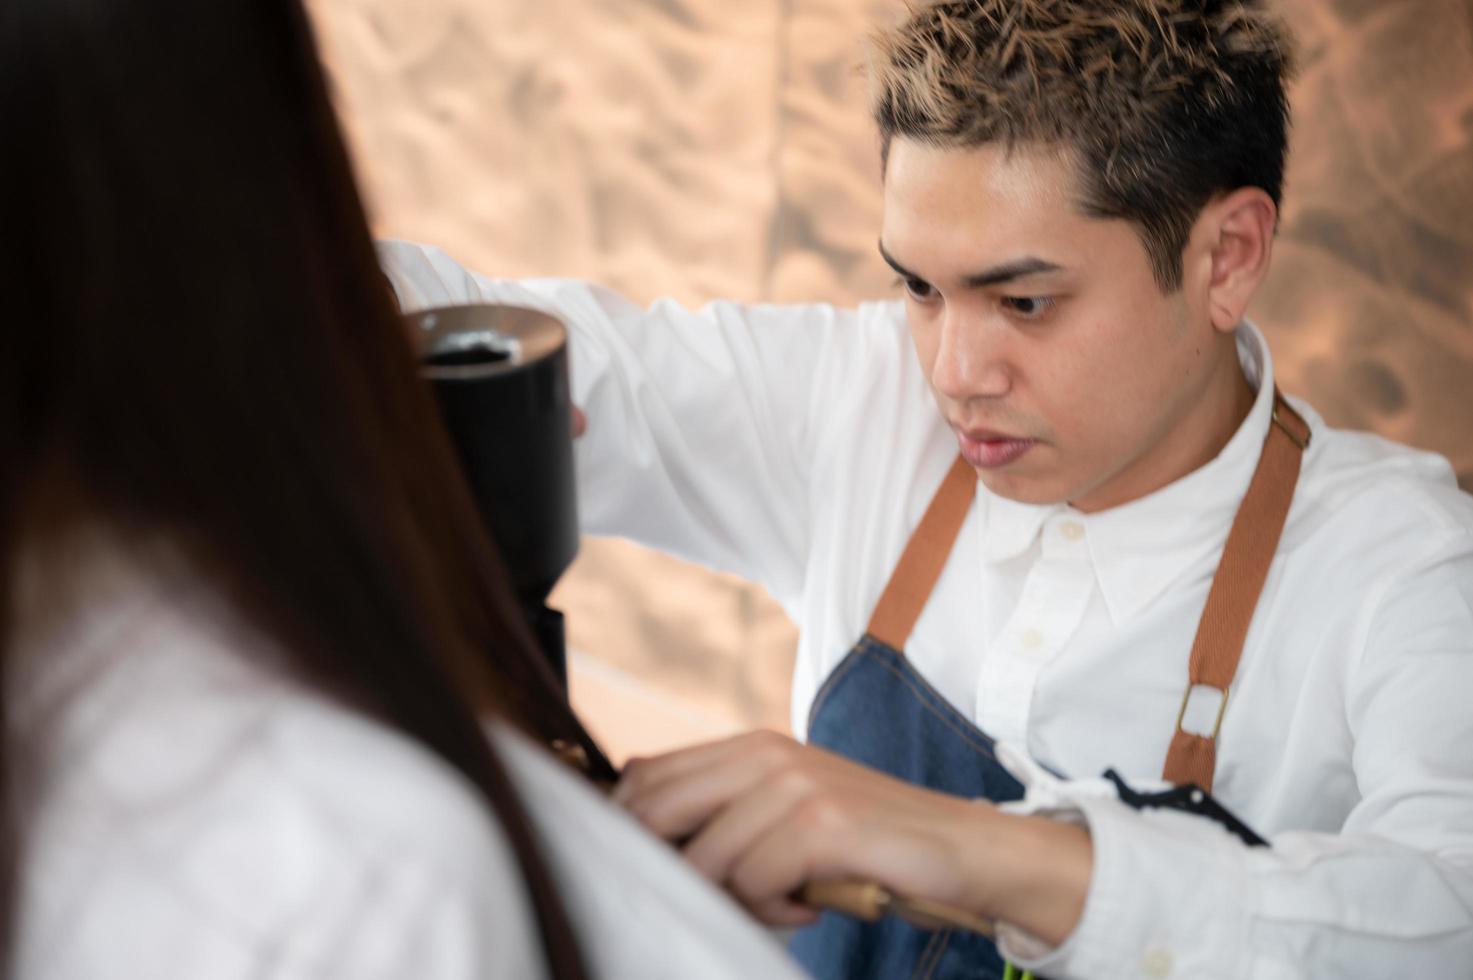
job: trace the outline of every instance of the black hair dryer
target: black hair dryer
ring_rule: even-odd
[[[513,587],[552,669],[566,691],[567,675],[563,616],[545,605],[548,594],[576,555],[579,542],[565,327],[552,316],[518,307],[483,305],[430,309],[408,316],[416,338],[422,375],[429,381],[481,513],[510,570]]]

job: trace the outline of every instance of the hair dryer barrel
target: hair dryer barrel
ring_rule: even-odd
[[[429,380],[481,512],[510,569],[515,588],[525,603],[540,605],[577,553],[578,531],[565,328],[553,317],[529,309],[487,305],[430,309],[409,317],[418,345],[423,375]]]

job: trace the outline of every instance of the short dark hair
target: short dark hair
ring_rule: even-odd
[[[916,6],[900,26],[877,33],[872,40],[873,112],[886,154],[896,135],[941,147],[1036,144],[1068,147],[1078,161],[1087,215],[1128,220],[1138,227],[1160,288],[1170,293],[1181,285],[1183,250],[1195,219],[1214,196],[1242,187],[1259,187],[1280,204],[1289,118],[1286,84],[1294,69],[1290,37],[1279,21],[1253,0],[945,0]]]

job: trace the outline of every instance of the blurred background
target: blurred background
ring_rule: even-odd
[[[435,243],[476,271],[499,275],[572,275],[603,282],[642,302],[666,295],[697,305],[709,299],[855,301],[889,294],[892,278],[874,253],[880,208],[877,160],[860,66],[868,29],[903,12],[899,0],[310,0],[379,234]],[[1283,0],[1279,8],[1298,34],[1301,53],[1286,209],[1272,277],[1251,313],[1268,331],[1285,389],[1308,398],[1334,425],[1369,429],[1447,455],[1473,490],[1473,65],[1473,0]],[[589,540],[551,600],[569,616],[573,701],[617,759],[756,726],[787,729],[788,678],[797,632],[762,590],[617,541]]]

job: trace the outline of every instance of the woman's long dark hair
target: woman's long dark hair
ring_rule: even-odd
[[[553,977],[585,976],[572,932],[512,786],[478,721],[478,709],[493,708],[539,738],[572,740],[601,760],[538,654],[466,488],[381,274],[301,0],[0,0],[0,371],[0,616],[10,616],[18,547],[37,534],[38,503],[58,499],[40,473],[65,473],[87,516],[127,532],[167,536],[285,650],[305,678],[426,745],[473,782],[510,837],[531,895]],[[5,895],[12,896],[17,858],[13,772],[0,779]]]

